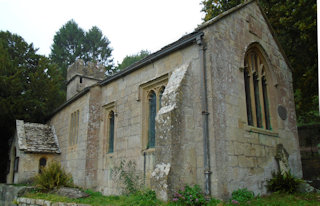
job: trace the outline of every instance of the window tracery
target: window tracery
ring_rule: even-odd
[[[266,129],[271,130],[270,116],[268,96],[268,83],[266,75],[266,63],[262,55],[255,49],[250,49],[247,53],[245,60],[244,79],[246,99],[247,119],[248,125]]]

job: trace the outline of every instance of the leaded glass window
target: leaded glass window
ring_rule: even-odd
[[[248,125],[266,129],[271,130],[270,114],[268,102],[268,88],[267,79],[265,71],[267,66],[263,57],[260,52],[255,49],[250,49],[247,53],[245,60],[244,78],[246,101],[247,117]]]

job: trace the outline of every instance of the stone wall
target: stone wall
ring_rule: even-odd
[[[74,96],[79,93],[85,88],[89,86],[93,85],[99,81],[92,79],[84,77],[79,75],[80,76],[76,76],[72,79],[73,80],[69,82],[67,86],[67,100],[68,100]]]
[[[59,112],[50,119],[49,124],[54,126],[57,136],[59,140],[59,144],[61,152],[59,159],[61,165],[66,171],[71,173],[73,177],[74,183],[82,187],[86,187],[85,179],[86,177],[85,173],[86,169],[87,138],[88,133],[89,113],[89,105],[90,93],[85,94],[76,101],[65,107]],[[79,120],[78,135],[77,142],[73,145],[71,145],[69,140],[70,130],[71,114],[79,109]]]
[[[50,123],[55,126],[60,143],[62,166],[72,173],[76,184],[95,188],[106,195],[119,193],[120,189],[112,177],[112,169],[119,164],[121,160],[135,161],[137,171],[143,175],[148,186],[152,174],[166,175],[162,189],[169,185],[169,192],[173,192],[185,184],[198,184],[204,189],[204,159],[202,121],[203,112],[201,108],[200,87],[200,68],[204,66],[206,73],[209,120],[209,143],[211,174],[211,195],[228,198],[234,190],[245,187],[258,193],[266,193],[265,182],[271,176],[271,172],[278,169],[275,159],[277,145],[282,144],[289,154],[289,165],[294,175],[301,177],[301,166],[292,87],[292,74],[257,4],[253,1],[223,17],[215,19],[199,29],[205,33],[203,38],[205,49],[204,65],[200,65],[203,57],[199,57],[199,46],[195,43],[164,56],[126,75],[121,75],[104,85],[94,85],[89,92],[67,106],[53,117]],[[272,131],[247,125],[246,103],[243,72],[245,55],[250,47],[255,47],[262,53],[268,64],[266,73],[268,81],[267,85]],[[170,110],[159,112],[157,127],[155,148],[147,148],[146,141],[146,115],[148,100],[146,92],[150,87],[155,86],[162,81],[175,82],[174,99],[165,106],[176,105]],[[81,115],[79,138],[77,146],[68,146],[70,114],[78,109]],[[108,154],[107,112],[112,109],[115,114],[114,152]],[[279,105],[286,109],[286,118],[280,119],[278,112]],[[168,198],[168,191],[163,192],[163,199]],[[187,72],[180,71],[187,64]],[[169,88],[163,93],[169,95]]]
[[[34,199],[22,197],[18,198],[17,199],[18,206],[91,206],[87,204],[75,203],[70,203],[58,202],[54,202],[46,200],[38,199]]]
[[[198,68],[198,52],[197,47],[193,45],[184,49],[177,51],[125,76],[107,84],[101,88],[102,95],[101,102],[102,109],[101,116],[98,150],[98,175],[97,179],[99,191],[106,195],[115,194],[119,194],[120,191],[117,183],[112,180],[112,170],[115,166],[119,166],[120,160],[135,161],[137,170],[145,180],[146,185],[150,185],[151,174],[154,168],[155,160],[155,151],[157,147],[147,149],[144,138],[144,133],[147,129],[144,123],[146,121],[144,113],[148,108],[146,103],[148,100],[144,91],[146,85],[150,86],[155,85],[162,81],[168,81],[173,71],[177,68],[184,64],[190,64],[192,69],[195,73]],[[108,139],[108,134],[106,130],[106,123],[107,119],[103,108],[108,108],[111,104],[115,114],[115,132],[114,153],[107,153],[106,147]],[[197,113],[194,118],[200,118]],[[199,86],[196,84],[191,87]]]
[[[23,186],[16,186],[12,185],[0,184],[0,205],[3,206],[14,206],[17,204],[14,204],[14,200],[17,198],[19,191],[23,190],[23,189],[27,187]]]
[[[67,100],[69,99],[81,91],[86,87],[90,86],[105,78],[105,66],[90,62],[85,63],[83,60],[79,59],[80,60],[76,60],[74,64],[70,65],[67,71]]]
[[[232,191],[241,188],[247,188],[258,193],[266,193],[265,183],[267,179],[271,177],[271,171],[278,169],[274,157],[276,153],[276,146],[281,143],[289,153],[289,165],[294,175],[301,177],[301,166],[292,85],[292,74],[265,20],[257,4],[253,2],[215,22],[214,25],[206,27],[203,31],[205,32],[204,38],[207,46],[206,55],[206,61],[208,88],[209,112],[209,127],[212,174],[211,181],[213,195],[223,197],[229,197]],[[246,105],[243,68],[246,51],[253,46],[259,49],[268,63],[269,69],[266,73],[268,81],[268,94],[272,131],[261,129],[247,125]],[[287,118],[282,121],[277,111],[280,105],[286,108]]]
[[[23,151],[19,150],[19,146],[17,142],[17,138],[15,138],[15,140],[12,145],[10,151],[10,168],[9,173],[7,176],[7,183],[11,183],[9,184],[16,183],[21,183],[30,182],[33,177],[38,174],[40,169],[39,162],[41,158],[45,158],[46,160],[46,164],[48,164],[53,161],[59,161],[59,155],[55,154],[46,153],[42,154],[31,153],[27,153]],[[17,157],[18,159],[18,171],[14,171],[14,162]]]

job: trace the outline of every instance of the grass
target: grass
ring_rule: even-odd
[[[119,196],[104,196],[99,192],[95,192],[91,190],[85,190],[90,196],[86,198],[72,199],[48,193],[34,192],[26,194],[25,197],[37,199],[42,199],[49,200],[53,202],[71,202],[76,203],[89,204],[93,206],[106,206],[110,205],[121,206],[133,206],[138,205],[142,206],[159,205],[175,206],[179,204],[177,204],[172,202],[166,203],[156,200],[149,199],[145,193],[135,194],[137,195]],[[293,194],[273,193],[272,195],[260,197],[257,197],[250,201],[246,203],[240,204],[233,204],[230,202],[211,201],[208,205],[213,206],[229,206],[233,205],[254,206],[307,206],[320,205],[320,194],[310,193],[312,194]]]
[[[287,205],[294,206],[307,206],[320,205],[320,194],[313,193],[305,194],[289,194],[277,193],[273,193],[272,195],[259,198],[256,198],[250,202],[244,205],[265,206],[289,206]]]
[[[103,195],[99,192],[95,192],[91,190],[86,190],[85,192],[91,196],[84,198],[73,199],[57,195],[57,194],[37,192],[33,192],[25,194],[24,197],[35,199],[41,199],[48,200],[54,202],[80,203],[85,204],[89,204],[93,206],[107,206],[111,205],[124,206],[128,206],[132,205],[133,206],[138,205],[142,206],[157,205],[165,205],[164,203],[159,200],[154,200],[148,199],[147,195],[142,193],[133,195],[123,196],[125,195],[119,196],[105,196]]]

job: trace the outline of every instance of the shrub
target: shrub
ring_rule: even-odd
[[[188,186],[186,186],[178,191],[178,192],[174,194],[172,201],[175,202],[180,203],[183,205],[193,205],[197,206],[198,205],[202,205],[206,204],[206,201],[205,196],[202,191],[200,187],[197,185],[191,187],[187,185]]]
[[[153,191],[149,189],[145,189],[147,190],[141,190],[137,192],[134,194],[129,195],[127,200],[124,205],[140,206],[160,205],[161,203],[156,197],[156,193]]]
[[[248,201],[253,199],[255,197],[253,192],[248,190],[245,188],[241,189],[239,189],[232,192],[232,194],[231,203],[234,204],[244,203],[248,202]]]
[[[60,164],[56,162],[52,162],[46,167],[41,168],[41,173],[35,176],[34,181],[37,188],[43,190],[50,190],[64,186],[69,187],[73,186],[73,180],[71,174],[66,173],[63,169]]]
[[[115,183],[122,187],[124,195],[125,194],[134,194],[141,190],[142,188],[143,183],[142,179],[141,174],[136,171],[136,166],[135,162],[131,161],[126,161],[122,160],[119,165],[118,167],[114,167],[112,171],[112,176]]]
[[[222,201],[218,199],[212,198],[211,198],[208,203],[207,205],[210,206],[214,206],[223,205]]]
[[[295,177],[290,172],[286,172],[283,174],[280,172],[275,173],[274,171],[272,174],[272,178],[268,180],[267,179],[267,184],[266,186],[268,191],[272,192],[276,192],[287,193],[291,194],[297,191],[299,185],[302,181],[302,180]]]

